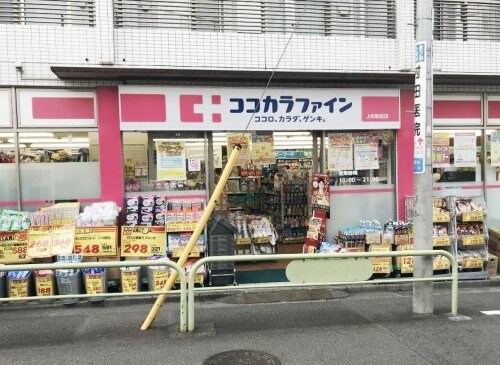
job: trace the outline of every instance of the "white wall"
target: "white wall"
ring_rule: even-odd
[[[113,30],[112,0],[96,0],[96,27],[68,27],[0,24],[0,86],[95,86],[95,81],[82,81],[68,82],[60,81],[50,70],[51,65],[93,66],[113,64],[117,66],[156,67],[175,69],[240,70],[273,70],[288,40],[289,34],[255,34],[208,32],[192,32],[185,30],[123,28]],[[385,72],[398,70],[407,71],[413,67],[413,0],[399,0],[397,4],[397,39],[390,39],[304,35],[294,35],[278,69],[300,72],[323,71]],[[500,68],[500,42],[460,41],[435,41],[435,69],[439,72],[468,73],[497,73]],[[16,66],[23,66],[23,73],[16,70]]]

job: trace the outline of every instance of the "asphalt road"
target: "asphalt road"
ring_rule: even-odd
[[[178,333],[178,303],[167,302],[151,329],[142,332],[139,328],[151,307],[152,301],[107,301],[103,306],[79,305],[69,308],[58,305],[45,306],[32,304],[22,306],[0,305],[0,364],[163,364],[200,365],[210,356],[223,351],[241,349],[264,351],[275,355],[285,364],[479,364],[500,364],[500,315],[487,316],[480,312],[486,310],[500,310],[500,286],[460,289],[459,312],[471,320],[455,321],[449,319],[450,299],[449,290],[435,290],[435,315],[416,315],[412,313],[412,291],[374,291],[325,296],[330,299],[304,300],[299,295],[299,301],[254,304],[257,300],[249,300],[252,304],[235,304],[234,297],[216,297],[196,305],[196,332],[185,334]]]

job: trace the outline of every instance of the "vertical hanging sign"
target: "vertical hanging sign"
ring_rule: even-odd
[[[414,173],[425,173],[425,122],[427,105],[426,104],[426,76],[427,72],[426,61],[426,42],[416,42],[415,78],[414,99]]]
[[[493,131],[491,135],[490,149],[491,153],[491,166],[500,166],[500,132],[498,131]]]

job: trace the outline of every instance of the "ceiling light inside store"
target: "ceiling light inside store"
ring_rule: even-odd
[[[89,143],[89,138],[87,137],[65,138],[58,139],[54,138],[25,138],[21,137],[20,140],[21,143],[51,143],[55,144],[64,143],[68,144],[69,143]],[[15,139],[10,139],[8,141],[13,144],[14,140]]]
[[[19,135],[19,137],[54,137],[54,133],[50,132],[20,132]]]
[[[70,148],[88,148],[89,146],[88,144],[78,143],[67,143],[55,144],[49,143],[51,144],[41,143],[35,143],[30,146],[32,148],[57,149]]]

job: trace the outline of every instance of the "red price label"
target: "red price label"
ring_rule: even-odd
[[[150,246],[146,244],[125,244],[122,250],[122,253],[127,254],[138,254],[140,257],[140,254],[145,255],[149,254],[150,250]],[[157,247],[151,247],[151,252],[155,251],[159,253],[161,248]]]
[[[101,252],[101,246],[97,244],[93,244],[95,245],[88,245],[80,246],[82,245],[75,246],[74,253],[78,254],[87,255],[99,255]]]

